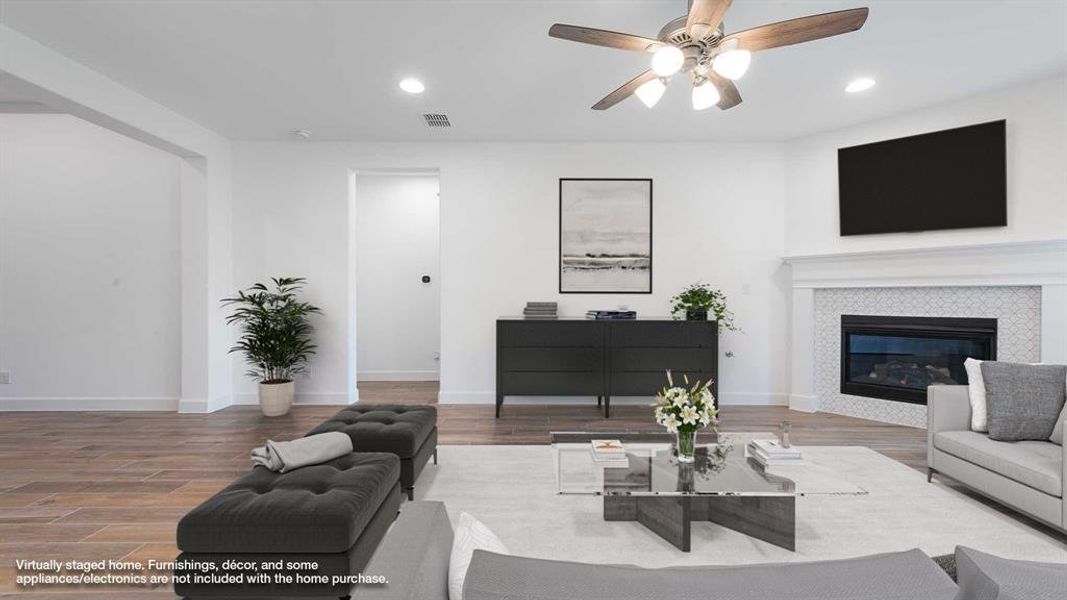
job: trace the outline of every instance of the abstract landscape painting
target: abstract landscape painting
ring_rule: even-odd
[[[652,247],[652,179],[560,179],[560,293],[651,293]]]

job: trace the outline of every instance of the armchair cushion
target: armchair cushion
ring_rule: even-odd
[[[1063,449],[1047,441],[1002,442],[993,440],[987,435],[971,431],[944,431],[934,434],[934,446],[941,451],[1004,476],[1015,481],[1056,497],[1062,497]]]

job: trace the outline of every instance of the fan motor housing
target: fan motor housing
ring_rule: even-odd
[[[688,45],[700,45],[706,47],[714,47],[722,38],[724,34],[723,24],[720,23],[718,27],[700,39],[694,40],[687,31],[687,25],[688,17],[683,15],[669,22],[662,27],[657,37],[661,41],[682,48]]]

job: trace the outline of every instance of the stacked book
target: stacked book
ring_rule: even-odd
[[[593,439],[591,442],[591,449],[594,462],[598,465],[608,467],[629,467],[629,461],[626,455],[625,450],[620,440],[614,439]]]
[[[557,302],[528,302],[523,312],[525,319],[557,319]]]
[[[636,319],[637,315],[636,311],[628,310],[589,310],[586,314],[587,319],[618,319],[622,320],[631,319]]]
[[[746,448],[748,455],[764,467],[769,467],[799,463],[802,459],[800,451],[794,447],[782,447],[777,440],[753,440],[748,443]]]

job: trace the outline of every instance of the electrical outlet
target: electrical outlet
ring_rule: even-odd
[[[8,384],[12,383],[11,373],[6,371],[0,371],[0,384]]]

